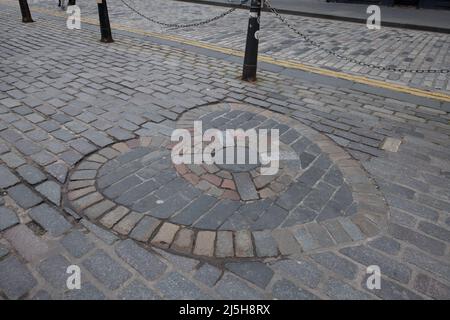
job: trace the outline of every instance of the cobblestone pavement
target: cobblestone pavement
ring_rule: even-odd
[[[384,27],[380,30],[370,30],[363,24],[286,15],[287,19],[293,26],[325,47],[346,56],[368,63],[385,66],[410,69],[450,69],[450,35]],[[368,68],[344,61],[308,44],[284,25],[271,13],[263,13],[261,19],[260,44],[259,52],[276,58],[293,60],[310,65],[343,71],[348,73],[434,91],[450,92],[449,74],[401,73]],[[155,32],[176,35],[243,51],[245,46],[248,18],[248,10],[238,10],[224,18],[204,26],[181,29],[167,29],[146,20],[129,9],[119,0],[109,0],[108,5],[111,22]],[[155,0],[151,1],[123,0],[146,16],[168,23],[190,23],[207,19],[225,12],[228,8],[173,1]],[[98,19],[97,7],[94,2],[78,1],[83,16]],[[31,10],[35,7],[43,7],[57,10],[53,1],[40,1],[31,5]],[[272,5],[276,6],[275,0]]]
[[[450,138],[449,111],[429,107],[263,71],[257,83],[243,83],[238,78],[242,65],[164,45],[157,45],[130,34],[117,35],[113,44],[100,44],[98,28],[84,28],[75,32],[62,27],[63,19],[35,14],[36,23],[23,25],[17,17],[17,8],[0,5],[0,204],[0,299],[407,299],[450,299]],[[259,208],[241,213],[257,222],[261,213],[263,228],[242,226],[220,228],[224,208],[209,212],[208,222],[195,229],[195,218],[186,213],[184,221],[166,220],[188,211],[189,202],[200,197],[191,213],[213,201],[228,201],[227,208],[243,201],[265,202],[256,181],[234,176],[227,169],[190,175],[182,166],[167,172],[169,164],[158,160],[164,152],[148,152],[166,147],[164,141],[174,128],[185,125],[203,108],[211,108],[202,115],[214,126],[224,125],[223,121],[245,121],[255,128],[266,117],[286,126],[280,128],[282,142],[299,153],[300,176],[285,184],[271,185],[269,189],[280,196],[269,212]],[[162,183],[165,174],[175,182],[163,183],[156,195],[145,193],[150,211],[140,210],[135,199],[128,203],[124,191],[141,183]],[[66,267],[73,264],[81,266],[82,290],[68,290]],[[369,290],[366,285],[368,265],[379,265],[382,275],[381,290]],[[223,189],[232,190],[233,181],[241,200],[220,198],[225,192],[218,194],[219,178],[229,180]],[[331,206],[327,214],[335,218],[321,221],[322,209],[339,197],[337,207]],[[288,220],[295,222],[288,231],[278,232],[277,227]],[[310,183],[311,193],[303,194],[299,182]],[[161,202],[170,193],[182,192],[176,200]],[[343,211],[345,203],[356,205],[356,211]],[[225,108],[214,115],[214,108]],[[154,170],[162,172],[156,179]]]

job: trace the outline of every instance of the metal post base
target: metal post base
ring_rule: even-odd
[[[28,5],[27,0],[19,0],[19,4],[22,16],[22,22],[25,23],[29,23],[34,22],[31,16],[30,10]]]

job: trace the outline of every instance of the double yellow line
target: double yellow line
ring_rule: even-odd
[[[312,73],[351,81],[357,83],[363,84],[374,87],[381,88],[412,95],[446,102],[450,102],[450,95],[442,92],[429,91],[410,87],[398,84],[391,83],[379,80],[371,79],[365,77],[326,69],[303,64],[298,61],[278,59],[265,55],[261,54],[257,57],[260,61],[287,68],[300,70]],[[221,47],[216,45],[172,35],[157,33],[128,27],[120,24],[112,23],[112,28],[137,34],[154,37],[159,39],[172,41],[230,55],[244,57],[244,51]],[[42,8],[33,8],[33,11],[48,14],[54,16],[66,17],[64,13]],[[82,22],[95,25],[99,24],[96,19],[88,18],[82,18]],[[10,4],[13,2],[6,0],[0,0],[1,3],[6,3]]]

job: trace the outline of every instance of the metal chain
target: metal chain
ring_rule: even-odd
[[[185,24],[167,23],[159,21],[153,18],[147,16],[141,13],[126,2],[124,0],[120,0],[124,5],[137,14],[145,19],[150,21],[156,24],[169,28],[175,29],[191,27],[199,26],[207,24],[220,19],[235,11],[238,8],[232,8],[224,12],[219,15],[213,17],[206,20],[194,23]]]
[[[278,13],[276,9],[272,7],[269,0],[265,0],[265,3],[269,10],[282,22],[290,29],[304,39],[304,41],[317,48],[321,49],[321,50],[338,58],[363,66],[385,71],[390,71],[406,73],[406,72],[413,73],[450,73],[450,69],[409,69],[399,68],[377,65],[370,63],[366,63],[362,61],[349,57],[343,55],[333,50],[324,47],[319,43],[313,40],[308,36],[304,34],[291,25],[285,18]]]

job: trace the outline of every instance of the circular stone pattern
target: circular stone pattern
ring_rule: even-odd
[[[203,129],[278,129],[280,136],[280,154],[279,169],[275,175],[261,175],[262,164],[250,165],[222,165],[188,164],[174,165],[171,160],[171,149],[174,144],[162,133],[118,143],[100,150],[81,161],[71,174],[67,185],[66,204],[78,213],[92,221],[121,235],[146,243],[188,254],[221,258],[236,257],[273,257],[325,248],[361,240],[376,235],[384,224],[387,216],[387,207],[380,193],[360,166],[350,155],[328,138],[291,118],[252,106],[232,103],[221,103],[191,110],[183,114],[175,126],[192,131],[194,121],[202,121]]]

